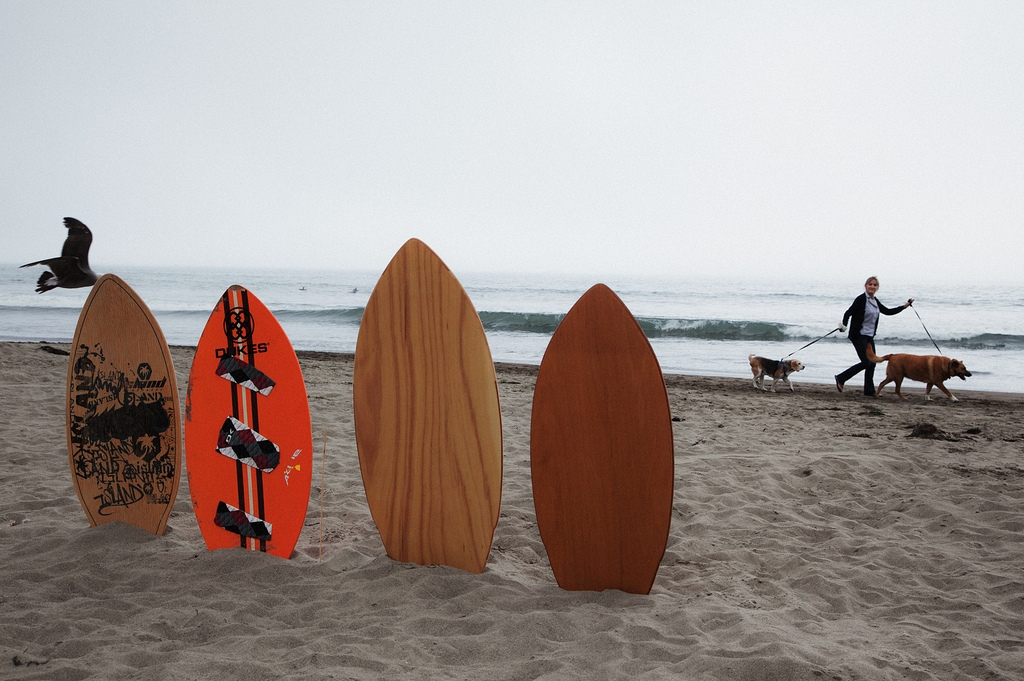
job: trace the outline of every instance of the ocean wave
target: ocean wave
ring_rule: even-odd
[[[320,323],[357,324],[361,322],[365,307],[351,307],[349,308],[324,308],[299,310],[295,309],[273,309],[273,313],[279,320],[314,321]]]
[[[798,340],[802,338],[794,326],[774,322],[638,317],[637,321],[647,338],[670,338],[712,340],[775,341]],[[556,314],[483,311],[478,313],[486,331],[552,335],[565,314]]]
[[[806,325],[754,320],[697,319],[643,316],[636,319],[648,339],[711,341],[733,341],[800,344],[821,339],[829,330],[823,328],[820,333]],[[544,335],[551,336],[566,314],[484,310],[478,313],[484,328],[488,333]],[[300,325],[358,327],[365,310],[363,306],[331,308],[293,308],[273,309],[274,314],[285,326]],[[946,353],[959,349],[1024,351],[1024,334],[982,333],[935,339],[942,352]],[[0,317],[10,326],[41,325],[42,330],[48,325],[45,319],[58,318],[75,319],[81,308],[50,306],[32,307],[0,304]],[[934,348],[933,343],[927,336],[912,337],[881,336],[876,339],[877,352],[884,353],[907,351],[930,355]],[[158,319],[202,322],[211,314],[209,310],[153,310]],[[846,342],[845,334],[833,333],[826,339],[830,342]]]
[[[56,313],[72,313],[76,315],[80,313],[82,307],[80,304],[75,306],[49,304],[49,305],[26,306],[14,305],[0,305],[0,315],[26,315]]]
[[[682,338],[706,340],[731,340],[775,342],[801,339],[800,335],[793,333],[794,326],[780,323],[756,321],[702,320],[638,317],[637,321],[648,338]]]
[[[485,330],[492,331],[514,333],[525,333],[549,335],[553,334],[558,325],[565,315],[553,313],[531,313],[509,312],[482,311],[478,313]]]
[[[803,343],[817,340],[829,335],[828,341],[846,342],[845,334],[831,333],[823,329],[821,335],[809,333],[807,326],[766,321],[638,317],[637,321],[648,339],[688,339],[692,340]],[[552,335],[565,314],[482,311],[479,315],[486,331]],[[941,348],[966,349],[1024,350],[1024,335],[984,333],[976,335],[935,340]],[[906,346],[912,348],[934,347],[928,337],[888,337],[878,339],[878,343],[887,348]]]
[[[960,347],[975,348],[984,348],[1011,349],[1015,350],[1024,349],[1024,336],[1007,334],[982,334],[952,341]]]
[[[996,350],[1008,350],[1017,351],[1024,350],[1024,336],[1011,334],[997,334],[985,333],[972,336],[943,339],[936,339],[935,342],[945,354],[947,349]],[[876,340],[880,352],[898,352],[897,347],[904,346],[934,348],[932,340],[925,338],[885,338]]]

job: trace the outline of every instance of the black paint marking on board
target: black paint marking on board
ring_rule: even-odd
[[[242,288],[242,300],[248,324],[248,331],[246,335],[247,355],[251,366],[255,369],[254,327],[249,307],[248,290]],[[257,505],[259,518],[265,517],[265,511],[263,481],[263,471],[258,469],[255,471],[257,487]],[[258,432],[260,428],[258,404],[259,400],[259,393],[252,393],[251,398],[252,429]],[[260,538],[260,552],[266,552],[266,538]]]
[[[136,504],[169,504],[175,475],[174,438],[166,435],[176,417],[173,404],[162,389],[167,385],[166,376],[153,380],[151,364],[145,362],[138,364],[135,369],[108,361],[100,344],[82,344],[73,349],[71,383],[69,390],[69,442],[73,473],[78,479],[91,481],[97,488],[93,499],[97,502],[96,513],[100,516],[108,516]]]
[[[224,319],[223,327],[227,343],[227,356],[245,355],[248,359],[248,366],[254,371],[261,374],[255,367],[254,326],[249,304],[247,289],[240,287],[241,297],[241,307],[232,307],[230,287],[223,295]],[[252,391],[248,394],[249,402],[249,426],[255,431],[259,432],[259,391]],[[239,508],[244,509],[246,505],[245,478],[245,463],[236,459],[236,472]],[[262,471],[256,468],[256,502],[258,515],[262,518],[265,514],[265,509]],[[232,417],[241,420],[240,400],[245,398],[240,394],[241,386],[236,381],[230,381],[232,394]],[[259,550],[266,553],[266,538],[252,537],[259,540]],[[247,548],[246,535],[241,535],[240,544],[242,548]]]
[[[231,312],[233,308],[230,299],[230,288],[223,293],[222,302],[224,313],[224,320],[223,327],[226,338],[226,345],[229,352],[236,351],[236,344],[234,340]],[[240,508],[245,508],[244,464],[236,460],[236,481],[238,496],[238,503]],[[235,383],[231,383],[232,415],[236,418],[240,417],[239,396],[239,386]],[[247,545],[246,537],[240,533],[240,548],[246,549]]]

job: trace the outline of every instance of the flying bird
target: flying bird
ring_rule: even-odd
[[[36,291],[42,293],[58,287],[67,288],[76,288],[92,286],[98,280],[98,275],[89,267],[88,254],[92,241],[92,234],[87,226],[75,218],[65,216],[64,221],[68,234],[63,246],[61,256],[26,264],[20,267],[40,265],[47,267],[51,270],[43,273],[38,280]]]

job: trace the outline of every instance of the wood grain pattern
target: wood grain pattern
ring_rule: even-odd
[[[67,436],[69,461],[76,492],[92,527],[117,519],[159,535],[163,534],[177,494],[181,473],[181,432],[178,394],[172,361],[163,333],[148,307],[124,281],[108,273],[96,282],[80,313],[69,360],[67,392]]]
[[[286,559],[290,558],[303,528],[309,500],[313,468],[312,432],[307,392],[298,360],[286,333],[270,310],[250,291],[236,284],[226,290],[211,314],[198,343],[189,378],[185,415],[186,462],[193,507],[206,545],[210,550],[235,547],[264,552]],[[218,438],[229,416],[273,443],[279,450],[279,461],[267,472],[221,453]],[[216,524],[218,507],[223,502],[271,524],[270,538],[245,535]],[[260,385],[231,380],[222,375],[226,366],[266,377],[274,383],[259,391],[266,379],[257,379]]]
[[[501,425],[496,376],[482,324],[462,286],[441,260],[423,243],[413,238],[398,251],[380,278],[366,306],[358,334],[354,368],[354,414],[359,461],[368,503],[389,556],[397,560],[422,564],[443,564],[476,573],[484,571],[499,513],[502,469]]]
[[[598,284],[585,293],[558,326],[544,355],[536,383],[531,422],[531,472],[538,526],[559,586],[570,591],[616,589],[639,594],[649,593],[666,547],[673,499],[673,447],[671,417],[663,377],[651,346],[626,306],[606,285]]]

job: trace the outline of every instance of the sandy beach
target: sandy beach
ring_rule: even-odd
[[[553,578],[535,521],[530,479],[529,438],[535,366],[497,365],[504,432],[504,473],[501,514],[484,574],[398,563],[386,556],[364,498],[352,426],[352,355],[300,352],[312,412],[316,473],[304,531],[291,561],[240,550],[206,551],[191,506],[186,475],[164,537],[116,522],[91,529],[74,492],[66,452],[64,402],[67,357],[41,351],[39,343],[0,343],[0,679],[613,679],[617,678],[846,681],[869,679],[1021,679],[1024,671],[1024,395],[971,392],[969,382],[948,383],[961,402],[924,401],[922,384],[911,384],[903,403],[888,389],[877,400],[794,379],[796,392],[761,393],[746,379],[666,376],[674,423],[675,497],[668,547],[650,595],[562,591]],[[172,348],[180,391],[185,391],[193,347]]]

